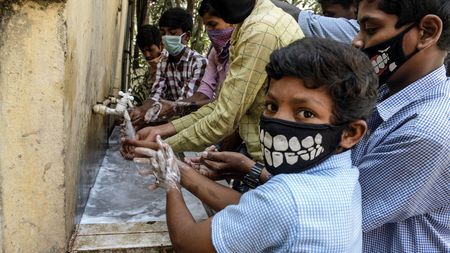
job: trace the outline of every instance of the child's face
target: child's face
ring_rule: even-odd
[[[205,13],[202,19],[203,19],[203,23],[205,26],[206,30],[210,31],[211,30],[222,30],[231,27],[232,25],[227,23],[221,18],[214,16],[210,15],[209,13]]]
[[[141,48],[141,52],[142,52],[147,62],[153,61],[152,60],[157,58],[161,55],[161,51],[160,47],[157,46],[153,44],[152,45]]]
[[[379,1],[374,1],[364,0],[360,2],[358,12],[358,20],[360,24],[360,30],[352,42],[354,46],[361,49],[365,49],[383,42],[399,34],[407,28],[410,24],[404,26],[397,29],[395,26],[397,24],[398,18],[396,15],[388,14],[378,8]],[[406,33],[403,45],[405,53],[408,54],[414,51],[414,44],[410,43],[409,33]]]
[[[160,27],[160,30],[161,36],[179,36],[183,35],[181,41],[182,44],[186,45],[189,40],[189,35],[182,30],[181,28],[165,27]]]
[[[333,103],[329,94],[323,88],[315,89],[309,89],[304,86],[303,80],[293,77],[286,76],[278,80],[272,80],[265,101],[265,107],[263,115],[267,117],[308,124],[331,124],[330,120],[332,115]]]

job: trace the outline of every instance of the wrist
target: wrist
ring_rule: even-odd
[[[261,174],[264,168],[264,164],[257,162],[255,163],[254,163],[249,172],[244,176],[243,181],[246,184],[251,188],[253,189],[260,185],[260,180]]]

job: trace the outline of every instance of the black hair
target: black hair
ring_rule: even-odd
[[[323,4],[337,4],[342,6],[346,9],[348,9],[353,5],[355,4],[355,0],[318,0],[318,3],[322,5]]]
[[[303,80],[306,87],[311,89],[324,88],[329,92],[333,102],[333,109],[331,123],[337,125],[349,123],[361,119],[366,119],[371,113],[377,99],[378,79],[367,56],[359,50],[349,45],[321,38],[305,38],[295,42],[284,48],[274,51],[270,57],[270,61],[266,68],[269,79],[279,80],[283,77],[288,76],[298,78]]]
[[[437,15],[443,21],[443,31],[437,45],[443,50],[450,51],[450,0],[379,0],[379,4],[378,6],[380,10],[388,14],[396,15],[398,19],[396,26],[397,29],[405,25],[412,23],[418,23],[420,19],[429,14]],[[357,0],[359,4],[363,0]],[[370,2],[375,0],[367,0]]]
[[[199,16],[203,17],[207,12],[209,15],[221,18],[220,14],[218,13],[210,3],[210,0],[203,0],[200,4],[198,11]]]
[[[184,9],[180,7],[175,7],[177,8],[171,8],[165,11],[161,16],[159,20],[159,27],[181,28],[183,32],[191,32],[193,28],[193,22],[192,15]]]
[[[144,48],[148,46],[155,45],[159,47],[160,47],[161,43],[161,35],[159,30],[157,26],[151,25],[143,25],[138,29],[138,33],[136,37],[136,42],[139,48]]]

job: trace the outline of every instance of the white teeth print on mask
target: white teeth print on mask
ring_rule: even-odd
[[[272,161],[271,152],[266,148],[264,148],[264,153],[266,161],[267,162],[269,166],[272,166],[273,165]]]
[[[345,124],[337,126],[328,124],[306,124],[274,118],[269,118],[262,115],[260,119],[260,130],[259,137],[266,168],[272,175],[291,173],[299,173],[308,170],[314,165],[321,162],[331,156],[339,145]]]
[[[300,143],[297,137],[293,137],[288,141],[285,135],[278,135],[272,138],[270,134],[261,130],[260,133],[260,139],[264,144],[265,147],[263,148],[264,156],[268,165],[276,167],[280,166],[285,160],[288,164],[293,165],[298,162],[299,157],[305,161],[313,160],[325,151],[321,145],[323,140],[322,134],[317,134],[313,137],[314,136],[309,136],[303,139]],[[271,152],[272,146],[275,151]],[[290,152],[284,152],[286,151],[292,151]]]
[[[272,147],[272,137],[267,131],[264,136],[264,143],[265,147],[271,149]]]
[[[273,152],[272,155],[273,166],[277,168],[278,167],[283,163],[283,153],[279,152]]]
[[[286,162],[291,165],[293,165],[298,162],[299,157],[294,153],[288,152],[290,153],[285,153],[286,158]]]
[[[289,147],[289,145],[287,139],[284,135],[278,135],[274,137],[273,140],[274,149],[278,151],[287,151]]]
[[[387,49],[378,51],[380,54],[376,59],[372,60],[372,64],[376,73],[377,74],[378,74],[384,70],[390,59],[388,55],[386,53],[389,49],[388,47]]]
[[[296,152],[300,150],[301,148],[300,142],[299,141],[297,137],[292,137],[289,141],[289,146],[292,151]]]
[[[301,141],[302,147],[305,147],[303,148],[307,149],[313,146],[314,144],[314,138],[310,136],[308,137],[307,137]]]

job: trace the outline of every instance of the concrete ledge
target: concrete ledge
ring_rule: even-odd
[[[74,239],[73,246],[70,252],[75,253],[115,253],[119,252],[124,253],[173,252],[166,223],[164,222],[149,222],[147,223],[134,223],[112,224],[88,224],[80,225]]]

